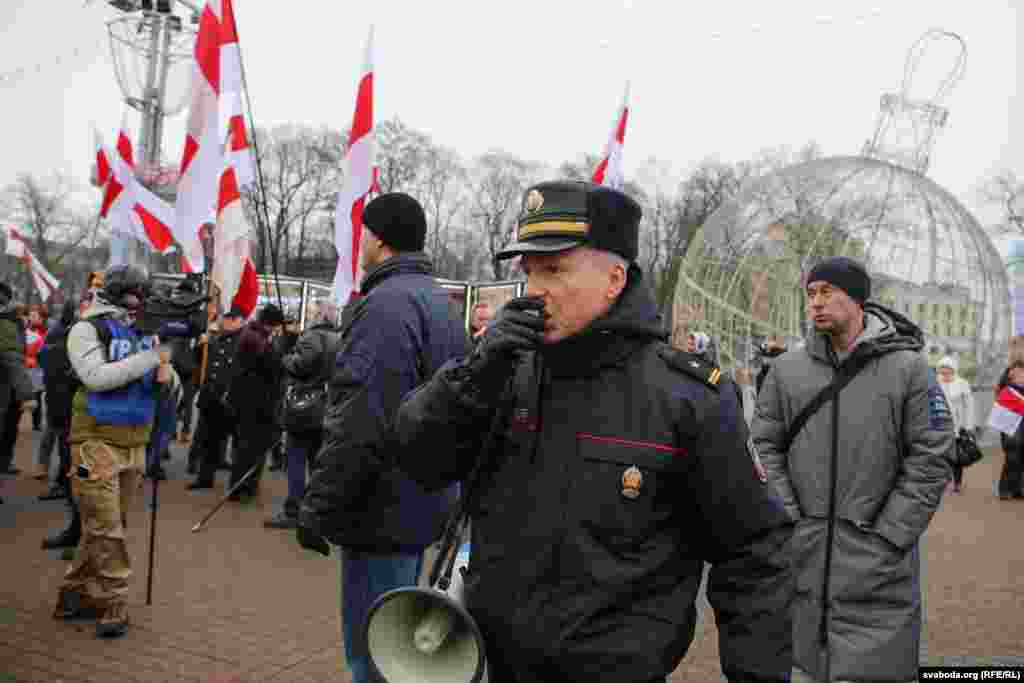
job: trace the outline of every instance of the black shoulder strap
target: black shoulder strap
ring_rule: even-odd
[[[719,385],[722,375],[720,368],[700,356],[677,349],[666,344],[659,347],[659,354],[666,363],[671,367],[688,375],[699,381],[709,388],[715,391],[719,391]]]
[[[839,368],[839,372],[831,384],[818,393],[802,410],[790,426],[783,442],[781,450],[784,453],[789,451],[793,441],[811,417],[826,403],[834,399],[865,366],[873,356],[867,355],[856,358],[851,358]]]

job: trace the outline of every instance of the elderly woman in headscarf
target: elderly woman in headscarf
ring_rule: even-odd
[[[970,385],[967,381],[958,375],[958,363],[954,358],[947,356],[940,360],[937,369],[937,376],[953,418],[955,432],[959,433],[961,429],[971,432],[975,432],[977,427],[974,408],[974,402]],[[956,464],[953,468],[954,473],[953,486],[954,492],[960,493],[962,489],[963,466]]]

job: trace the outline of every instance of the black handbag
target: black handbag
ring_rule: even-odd
[[[285,431],[295,433],[312,432],[322,430],[328,398],[327,379],[331,376],[340,342],[340,335],[336,333],[326,333],[321,336],[324,344],[323,368],[314,380],[294,382],[287,390],[284,401],[283,424]]]
[[[977,443],[973,434],[962,428],[961,428],[956,437],[956,455],[957,465],[961,467],[968,467],[980,461],[983,457],[983,453]]]
[[[298,433],[316,431],[321,430],[325,412],[327,397],[327,383],[321,380],[315,383],[298,383],[289,387],[285,397],[284,422],[285,431]]]

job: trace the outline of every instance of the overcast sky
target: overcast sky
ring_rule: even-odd
[[[936,144],[930,176],[976,211],[975,183],[996,168],[1009,167],[1024,175],[1024,98],[1022,94],[1024,11],[1015,9],[1020,0],[974,0],[968,3],[927,0],[720,0],[698,4],[650,0],[521,0],[517,2],[377,0],[353,4],[321,0],[235,0],[242,49],[257,126],[293,122],[346,128],[351,121],[355,87],[369,25],[376,25],[375,113],[379,121],[396,115],[467,158],[494,148],[553,165],[603,147],[627,78],[631,81],[631,114],[625,145],[627,179],[648,157],[658,156],[682,170],[710,155],[729,162],[749,158],[761,148],[817,141],[827,155],[857,153],[875,128],[880,94],[900,89],[908,47],[928,28],[940,28],[962,34],[969,48],[966,75],[944,102],[952,114]],[[87,183],[92,151],[91,123],[112,136],[124,110],[111,63],[106,22],[120,14],[102,0],[4,0],[0,5],[0,74],[30,66],[24,77],[0,86],[3,121],[0,186],[24,171],[41,174],[60,169]],[[930,96],[955,55],[939,46],[925,55],[913,86],[916,95]],[[174,163],[180,158],[185,116],[169,121],[163,144],[165,157]]]

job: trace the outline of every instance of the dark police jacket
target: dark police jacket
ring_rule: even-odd
[[[207,408],[220,405],[220,401],[226,394],[233,378],[234,366],[240,334],[239,330],[232,332],[223,332],[215,336],[211,335],[208,344],[207,367],[206,380],[201,389],[198,401],[200,408]]]
[[[438,539],[457,497],[457,486],[429,493],[396,468],[391,428],[395,412],[402,398],[450,359],[464,356],[470,349],[462,321],[453,313],[448,296],[433,279],[430,261],[421,253],[402,253],[389,259],[367,273],[360,287],[364,293],[351,310],[351,319],[344,330],[329,387],[329,399],[324,422],[324,442],[314,464],[300,512],[300,523],[343,547],[381,553],[420,551]]]
[[[711,365],[666,345],[654,301],[633,270],[627,288],[613,309],[583,333],[528,356],[515,375],[510,397],[493,407],[478,397],[464,363],[448,363],[428,383],[405,398],[395,420],[401,467],[429,489],[465,478],[479,455],[495,410],[503,411],[499,439],[491,460],[483,466],[478,500],[472,518],[472,550],[466,582],[466,603],[488,640],[488,649],[529,679],[580,681],[648,681],[672,673],[692,642],[696,617],[695,603],[705,561],[712,563],[707,594],[717,616],[721,666],[731,681],[787,680],[790,670],[792,577],[784,547],[793,530],[774,490],[758,479],[748,446],[748,432],[734,391]]]

